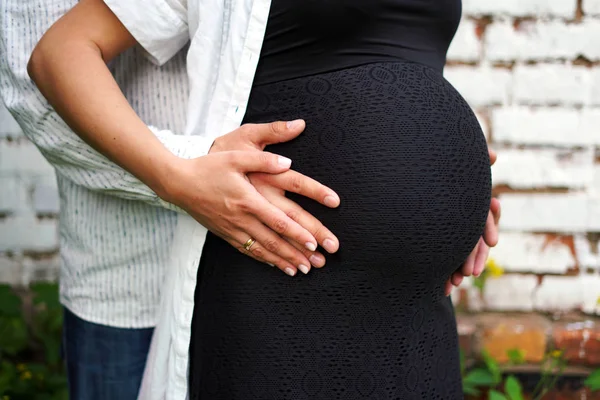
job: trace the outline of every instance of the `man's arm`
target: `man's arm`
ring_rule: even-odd
[[[177,208],[161,199],[156,193],[134,176],[92,148],[73,132],[48,104],[46,100],[27,76],[26,65],[34,45],[57,19],[78,3],[74,0],[59,0],[52,3],[52,8],[48,9],[48,2],[40,0],[8,0],[0,2],[0,14],[7,17],[1,19],[0,34],[0,85],[0,96],[23,129],[25,134],[40,150],[61,175],[86,188],[127,199],[143,201],[153,205],[159,205],[170,208]],[[169,131],[150,128],[154,136],[175,156],[183,158],[191,158],[206,154],[211,144],[206,138],[194,136],[191,137],[176,135]]]
[[[136,43],[131,33],[101,0],[82,0],[48,30],[32,54],[28,70],[40,90],[72,129],[90,145],[138,178],[166,201],[180,207],[209,229],[242,251],[244,243],[251,237],[257,241],[250,254],[258,259],[278,266],[292,276],[297,268],[308,272],[309,261],[319,241],[305,228],[262,196],[248,180],[247,174],[251,172],[281,173],[289,169],[291,160],[261,151],[219,151],[199,158],[183,159],[175,155],[165,147],[139,118],[123,96],[105,64]],[[304,129],[303,123],[285,128],[285,123],[245,126],[227,135],[235,138],[231,141],[237,144],[245,138],[252,137],[257,128],[260,136],[273,130],[273,137],[291,139]],[[143,33],[156,40],[143,41],[146,49],[160,55],[156,58],[163,61],[161,54],[169,55],[171,51],[161,52],[162,47],[152,47],[158,43],[171,43],[170,38],[179,44],[181,35],[179,31],[148,30]],[[149,13],[152,18],[160,9],[141,1],[130,22],[134,25],[140,21],[140,14]],[[340,203],[337,194],[320,184],[316,200],[330,206],[326,199],[332,196],[336,199],[334,206]],[[301,244],[309,253],[303,253],[285,239]],[[172,18],[168,13],[158,18]]]

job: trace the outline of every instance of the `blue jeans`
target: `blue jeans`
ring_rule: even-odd
[[[135,400],[137,397],[152,336],[153,328],[143,329],[129,329],[115,328],[88,322],[78,317],[65,308],[64,313],[63,340],[63,353],[66,364],[69,386],[70,400]]]

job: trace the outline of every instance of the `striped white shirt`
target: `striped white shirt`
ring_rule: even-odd
[[[161,207],[169,207],[140,182],[85,145],[55,114],[28,78],[25,69],[28,57],[43,32],[70,7],[75,4],[76,0],[0,0],[0,53],[8,55],[0,58],[0,87],[4,101],[24,130],[56,168],[61,192],[61,242],[64,265],[62,273],[62,301],[76,313],[89,320],[119,326],[147,326],[155,322],[157,298],[161,292],[161,304],[140,394],[143,400],[185,399],[187,395],[188,354],[197,270],[207,230],[186,214],[176,214],[177,226],[174,231],[175,216]],[[139,52],[133,51],[119,58],[112,67],[118,82],[136,111],[148,124],[181,132],[184,136],[175,135],[169,131],[154,131],[165,146],[179,156],[187,158],[196,157],[206,153],[214,139],[239,127],[245,112],[260,53],[270,7],[271,0],[104,0],[146,51],[145,55],[161,68],[154,67],[142,61]],[[182,50],[187,55],[189,96]],[[163,271],[168,272],[162,287]]]
[[[157,319],[157,311],[177,215],[145,185],[90,147],[72,132],[46,101],[26,73],[26,65],[36,43],[53,23],[76,4],[77,0],[1,0],[0,5],[0,96],[28,137],[56,169],[61,202],[60,219],[60,250],[62,261],[60,280],[62,303],[77,315],[89,321],[118,327],[137,328],[154,326]],[[163,144],[179,156],[189,158],[206,153],[206,138],[175,135],[170,131],[184,133],[189,86],[185,68],[185,48],[161,68],[148,61],[142,49],[132,49],[116,59],[110,67],[123,92],[137,113],[146,123],[166,130],[153,129]]]

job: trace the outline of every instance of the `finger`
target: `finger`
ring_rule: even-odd
[[[492,212],[494,216],[494,220],[496,225],[499,225],[499,221],[501,217],[501,204],[498,198],[492,198],[491,201],[490,205],[490,209]]]
[[[266,145],[280,143],[289,141],[293,139],[305,130],[305,121],[301,120],[294,120],[292,121],[278,121],[269,123],[257,124],[247,124],[242,126],[242,130],[246,132],[247,137],[252,144],[255,145],[258,150],[263,150]]]
[[[475,259],[479,245],[479,241],[473,250],[469,255],[460,269],[460,273],[464,276],[471,276],[473,272],[474,264]]]
[[[460,271],[457,271],[453,273],[450,279],[451,279],[452,284],[455,286],[457,286],[461,284],[464,278],[464,277]]]
[[[498,238],[498,228],[494,220],[494,215],[493,217],[492,211],[489,211],[484,230],[483,237],[482,235],[484,241],[488,246],[493,247],[497,244]]]
[[[450,278],[445,284],[445,289],[444,291],[446,296],[449,296],[451,293],[453,286],[450,280]]]
[[[272,204],[257,192],[252,201],[248,202],[249,212],[252,214],[261,222],[279,235],[285,238],[299,243],[303,245],[310,251],[315,251],[317,247],[317,242],[315,238],[310,232],[288,216],[279,208]]]
[[[271,153],[262,151],[231,151],[229,152],[218,153],[220,156],[227,157],[230,164],[232,164],[234,168],[243,173],[254,172],[262,172],[274,174],[282,173],[290,168],[292,161],[288,158]]]
[[[339,248],[339,239],[316,218],[301,207],[289,199],[277,193],[264,193],[265,198],[275,206],[285,212],[287,216],[309,231],[315,238],[318,244],[324,248],[327,252],[332,253],[336,252]]]
[[[247,224],[247,233],[239,232],[235,235],[236,240],[235,247],[242,252],[251,256],[256,259],[276,266],[290,276],[295,276],[298,269],[307,274],[310,269],[310,262],[302,253],[270,229],[265,226],[256,220]],[[255,242],[250,248],[250,250],[245,250],[244,245],[249,238],[254,238]]]
[[[321,268],[325,265],[326,261],[324,255],[319,252],[311,252],[304,248],[301,244],[287,240],[287,241],[299,251],[303,253],[303,254],[310,262],[309,267],[313,266],[317,268]]]
[[[497,159],[497,154],[492,148],[488,146],[488,150],[490,161],[490,166],[494,165]]]
[[[474,262],[474,266],[473,275],[477,277],[480,276],[484,269],[489,254],[490,248],[486,243],[480,240],[479,246],[476,257]]]
[[[289,192],[293,192],[312,199],[326,206],[333,208],[339,206],[340,202],[339,196],[331,189],[315,180],[296,171],[289,170],[280,174],[257,174],[257,176],[262,182]]]

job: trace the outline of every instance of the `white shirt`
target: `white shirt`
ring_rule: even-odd
[[[190,40],[187,62],[190,92],[185,134],[205,137],[210,141],[239,127],[244,116],[264,37],[270,6],[270,0],[104,0],[107,4],[148,53],[151,58],[159,64],[166,62]],[[144,400],[153,399],[185,400],[188,390],[188,357],[197,270],[207,230],[188,216],[180,215],[173,243],[172,255],[167,277],[167,286],[163,293],[160,315],[153,339],[139,398]]]
[[[28,138],[37,146],[56,169],[61,201],[60,228],[60,250],[62,261],[60,278],[62,303],[77,315],[91,322],[126,328],[141,328],[155,325],[161,290],[164,284],[164,273],[168,265],[173,233],[176,223],[176,214],[147,187],[135,178],[91,148],[72,132],[46,101],[28,76],[26,68],[29,57],[36,43],[52,24],[76,4],[78,0],[0,0],[0,95]],[[163,144],[179,157],[190,158],[205,154],[211,143],[206,137],[174,135],[170,130],[183,134],[189,93],[189,86],[185,68],[186,49],[176,53],[188,39],[184,39],[171,54],[171,60],[160,68],[148,61],[140,49],[129,51],[111,63],[111,70],[130,103],[145,122],[167,130],[155,132]]]

